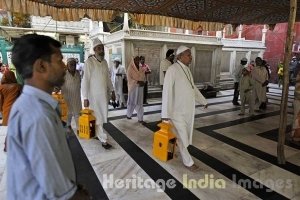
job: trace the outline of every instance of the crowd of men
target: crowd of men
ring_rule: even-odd
[[[249,106],[249,113],[252,117],[254,115],[254,111],[257,112],[261,112],[267,108],[267,85],[269,84],[270,74],[269,68],[267,64],[260,56],[255,59],[255,63],[251,64],[247,64],[249,59],[243,57],[240,62],[240,65],[236,67],[233,71],[234,83],[234,95],[232,101],[233,105],[239,106],[240,104],[238,101],[239,93],[241,98],[241,111],[240,115],[245,115],[245,105],[248,104]]]
[[[88,191],[77,182],[75,169],[66,135],[72,132],[71,121],[75,119],[77,130],[79,113],[82,107],[88,107],[93,110],[96,120],[96,137],[101,143],[102,147],[108,150],[112,148],[102,124],[107,123],[109,102],[114,102],[115,106],[123,107],[127,106],[127,119],[131,121],[134,110],[137,114],[138,122],[144,124],[144,110],[143,105],[147,103],[147,76],[151,73],[151,69],[145,62],[145,56],[135,56],[131,61],[126,71],[122,64],[121,58],[117,57],[113,59],[113,65],[110,70],[104,56],[104,46],[98,38],[93,40],[93,54],[85,61],[84,66],[79,64],[75,58],[68,58],[66,67],[60,49],[62,45],[51,37],[34,34],[23,36],[15,42],[12,51],[12,61],[17,71],[25,81],[23,88],[16,84],[16,79],[12,74],[4,73],[5,80],[2,84],[13,84],[16,93],[9,109],[9,119],[5,113],[8,127],[7,140],[7,199],[90,199]],[[186,148],[192,143],[195,108],[196,103],[208,108],[208,103],[194,83],[193,76],[189,68],[192,60],[191,49],[185,46],[179,46],[176,51],[169,49],[164,60],[160,62],[160,83],[163,89],[161,118],[163,122],[170,125],[177,138],[177,142],[183,163],[186,168],[194,172],[200,170]],[[233,105],[239,105],[238,98],[240,93],[241,105],[241,115],[245,115],[245,104],[249,103],[251,116],[256,111],[266,109],[266,93],[269,77],[266,65],[261,58],[257,56],[254,65],[247,65],[248,60],[243,58],[240,65],[234,70],[235,86]],[[68,107],[66,130],[60,120],[58,103],[51,95],[55,88],[60,88]],[[127,104],[124,96],[124,89],[125,85],[128,93]]]

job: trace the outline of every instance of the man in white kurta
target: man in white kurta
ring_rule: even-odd
[[[162,86],[164,82],[164,78],[167,70],[173,63],[174,58],[175,56],[174,51],[173,49],[169,49],[166,53],[166,58],[161,61],[160,64],[160,85]]]
[[[253,93],[253,101],[255,102],[254,109],[259,112],[261,104],[266,102],[266,87],[268,83],[268,73],[265,67],[265,66],[262,65],[262,59],[259,57],[257,57],[255,61],[256,64],[251,73],[251,75],[254,81]]]
[[[187,149],[187,148],[192,142],[193,129],[195,109],[195,104],[196,102],[203,105],[207,108],[207,102],[206,100],[194,84],[193,77],[190,70],[188,66],[191,62],[192,58],[190,49],[184,46],[180,46],[176,52],[177,58],[177,62],[170,66],[166,73],[163,87],[162,102],[162,120],[170,122],[173,126],[173,131],[177,137],[177,143],[183,160],[183,164],[187,167],[192,170],[197,170],[198,166],[195,165],[193,160]]]
[[[110,94],[112,94],[112,98],[114,101],[115,96],[112,83],[110,78],[108,66],[107,62],[104,58],[104,46],[98,38],[93,40],[93,47],[95,55],[91,56],[86,60],[84,68],[85,70],[82,81],[82,94],[84,101],[84,106],[89,107],[93,110],[96,118],[96,135],[99,139],[101,141],[102,145],[105,149],[110,149],[111,145],[107,143],[107,135],[104,131],[103,127],[103,123],[107,123],[108,109],[108,103]]]
[[[118,57],[117,56],[114,60],[114,65],[111,70],[111,78],[114,89],[115,90],[116,100],[120,106],[120,107],[124,107],[125,103],[125,101],[123,91],[123,80],[126,76],[125,69],[121,64],[121,59]]]

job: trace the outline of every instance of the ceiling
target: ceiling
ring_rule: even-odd
[[[58,20],[78,20],[86,15],[94,20],[111,21],[118,12],[118,11],[131,13],[136,18],[140,21],[148,21],[148,23],[158,23],[163,20],[173,20],[178,18],[188,20],[195,22],[214,22],[236,24],[273,24],[281,22],[287,22],[289,15],[289,0],[0,0],[0,7],[10,11],[20,11],[42,16],[49,15]],[[300,20],[300,13],[298,13],[296,22]],[[166,16],[168,18],[158,18],[162,16]],[[141,20],[144,17],[148,18]],[[147,14],[145,15],[138,15],[140,14]]]

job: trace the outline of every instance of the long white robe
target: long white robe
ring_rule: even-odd
[[[160,85],[163,85],[164,83],[164,76],[165,76],[163,72],[166,71],[167,71],[167,70],[172,64],[169,60],[165,58],[165,59],[160,62]]]
[[[108,65],[106,59],[100,62],[93,56],[86,60],[84,68],[85,70],[83,75],[82,84],[82,93],[83,99],[88,99],[90,104],[90,108],[94,111],[94,114],[96,118],[96,124],[102,126],[102,124],[107,122],[108,110],[108,102],[110,93],[113,91],[113,86],[109,74],[109,70]]]
[[[196,102],[203,105],[207,104],[206,100],[194,84],[193,78],[189,68],[179,61],[177,61],[178,63],[175,63],[168,68],[164,81],[162,99],[162,118],[169,118],[177,130],[184,147],[188,147],[192,142],[193,126],[194,122],[195,106]],[[190,79],[190,82],[187,77],[187,75]],[[181,66],[178,64],[179,62]]]
[[[120,104],[125,102],[123,91],[123,78],[126,76],[125,69],[122,65],[119,65],[118,68],[115,68],[113,65],[111,72],[111,78],[113,86],[115,90],[116,97],[116,101],[119,101]],[[122,74],[122,76],[116,76],[116,74]]]
[[[263,87],[262,85],[267,79],[268,81],[268,73],[265,67],[259,66],[255,66],[252,71],[251,74],[252,77],[254,81],[253,94],[253,101],[255,101],[255,109],[259,109],[259,106],[262,104],[260,103],[266,102],[266,86]]]

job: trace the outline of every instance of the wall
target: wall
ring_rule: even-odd
[[[280,23],[275,26],[275,27],[273,31],[269,30],[267,31],[266,36],[266,49],[263,58],[270,64],[272,72],[271,75],[271,81],[276,83],[277,79],[277,66],[280,61],[283,61],[284,57],[284,51],[286,38],[287,28],[287,23]],[[263,25],[244,25],[243,28],[242,37],[245,37],[246,40],[261,40],[262,36],[262,33]],[[300,23],[296,23],[295,28],[295,32],[293,54],[299,53],[300,47]],[[233,38],[237,38],[237,33],[227,37]],[[255,57],[251,57],[252,61]]]

